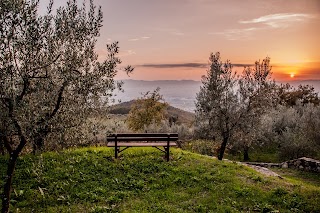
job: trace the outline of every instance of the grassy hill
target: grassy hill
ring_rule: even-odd
[[[298,179],[266,177],[247,167],[236,163],[221,161],[208,157],[172,148],[172,158],[170,162],[163,161],[162,153],[155,149],[149,148],[132,148],[124,151],[120,160],[113,160],[113,149],[101,147],[99,148],[86,148],[70,150],[57,153],[46,153],[37,156],[29,155],[24,156],[19,160],[14,181],[14,190],[12,198],[12,212],[273,212],[320,212],[320,182],[303,182]],[[5,161],[4,157],[0,157],[0,175],[3,176]],[[4,184],[0,179],[0,185]]]
[[[166,116],[168,117],[173,116],[177,116],[178,118],[177,123],[179,124],[183,123],[189,125],[194,121],[194,113],[188,112],[174,107],[169,105],[167,109],[167,113]],[[120,103],[110,107],[110,113],[113,114],[118,114],[127,115],[129,112],[132,106],[135,102],[134,100],[130,100],[132,101],[124,102]]]

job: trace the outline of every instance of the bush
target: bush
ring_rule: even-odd
[[[184,124],[174,124],[174,123],[170,125],[169,121],[165,120],[163,120],[158,124],[154,123],[150,124],[147,128],[145,125],[144,132],[164,133],[178,133],[179,137],[179,140],[182,141],[191,140],[193,136],[193,128],[189,127],[188,127]]]
[[[320,106],[296,104],[298,105],[291,107],[280,106],[264,115],[259,128],[259,138],[261,146],[277,146],[279,158],[281,160],[287,160],[302,157],[306,157],[319,158],[320,143]]]
[[[218,152],[220,145],[218,142],[210,140],[192,140],[194,141],[185,142],[182,147],[184,149],[192,152],[197,153],[204,155],[212,156],[216,156]]]

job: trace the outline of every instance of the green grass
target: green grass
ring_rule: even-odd
[[[291,182],[296,184],[299,185],[308,185],[311,187],[320,187],[320,177],[319,173],[311,172],[307,172],[299,170],[293,169],[292,169],[273,168],[272,169],[273,171],[286,178],[291,180]]]
[[[249,152],[249,161],[252,162],[257,162],[274,163],[278,163],[282,162],[279,158],[279,154],[275,151],[272,152],[267,150],[252,150],[250,151]],[[232,160],[239,161],[244,161],[243,153],[238,153],[237,155],[233,155],[226,153],[225,156],[225,158]]]
[[[152,148],[131,148],[122,153],[121,159],[113,160],[113,150],[108,148],[82,148],[56,153],[45,153],[39,156],[25,155],[19,160],[14,180],[11,210],[13,212],[273,212],[320,212],[320,190],[319,185],[312,183],[297,182],[297,180],[288,178],[281,179],[266,177],[249,168],[236,163],[221,161],[208,157],[176,149],[172,149],[170,162],[166,162],[162,157],[162,153]],[[0,175],[4,177],[6,159],[0,156]]]

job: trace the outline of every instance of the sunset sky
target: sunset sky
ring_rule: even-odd
[[[120,49],[120,56],[124,65],[130,64],[135,67],[134,73],[130,75],[131,79],[153,80],[164,79],[185,79],[200,80],[202,75],[206,73],[210,53],[220,51],[223,60],[230,59],[240,73],[243,69],[243,65],[253,64],[255,61],[270,56],[273,69],[273,77],[279,81],[311,79],[320,79],[320,0],[193,0],[94,0],[95,4],[102,6],[104,20],[97,48],[100,57],[105,56],[105,44],[114,41],[119,41]],[[64,0],[55,0],[55,7],[65,4]],[[128,79],[129,77],[122,73],[117,76],[118,79]],[[48,0],[41,0],[41,10]]]

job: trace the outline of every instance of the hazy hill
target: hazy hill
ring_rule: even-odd
[[[167,118],[177,116],[178,118],[177,122],[178,124],[183,123],[189,125],[194,121],[194,113],[188,112],[169,105],[167,109],[167,114],[166,116]],[[131,108],[135,101],[133,100],[130,101],[121,103],[115,105],[110,108],[110,113],[113,114],[120,114],[124,115],[128,114]]]
[[[160,93],[169,104],[174,107],[190,112],[194,112],[195,108],[196,95],[200,90],[200,86],[203,84],[199,81],[187,80],[160,80],[154,81],[132,80],[124,80],[124,84],[123,86],[124,92],[119,92],[115,93],[115,99],[125,102],[141,97],[143,93],[154,90],[158,87],[160,87]],[[301,81],[295,80],[297,81],[283,82],[277,82],[280,83],[290,83],[291,85],[296,87],[301,84],[306,84],[313,85],[316,91],[320,93],[320,80],[305,80]]]
[[[162,80],[154,81],[132,80],[124,80],[124,86],[123,84],[124,93],[117,91],[115,99],[120,100],[123,102],[126,102],[143,96],[143,94],[149,91],[154,91],[158,86],[160,89],[160,94],[163,95],[164,100],[174,107],[185,110],[185,111],[194,112],[195,108],[195,104],[196,93],[198,93],[200,89],[201,82],[197,81],[187,80]]]

